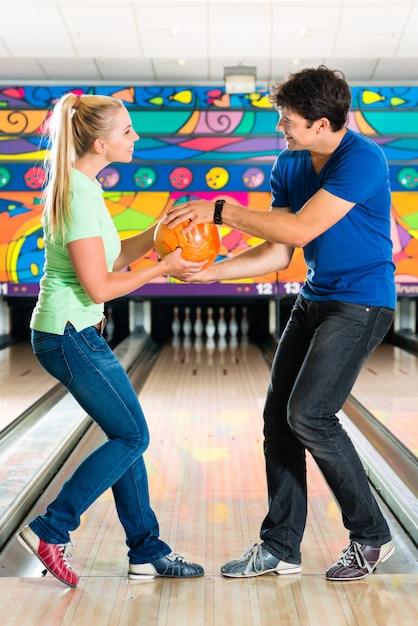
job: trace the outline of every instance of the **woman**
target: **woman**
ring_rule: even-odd
[[[124,528],[129,549],[129,579],[152,578],[156,576],[191,577],[204,575],[203,568],[172,552],[169,546],[160,539],[158,522],[150,506],[146,471],[143,456],[149,442],[148,428],[136,394],[125,371],[103,338],[103,303],[131,292],[154,278],[186,271],[197,272],[203,264],[184,261],[178,248],[159,262],[138,271],[120,272],[152,247],[154,227],[126,240],[120,241],[95,176],[111,162],[130,163],[138,135],[133,129],[128,111],[120,100],[107,96],[86,95],[80,96],[70,93],[62,97],[55,107],[49,122],[50,150],[43,222],[46,259],[38,300],[30,323],[33,351],[45,370],[60,381],[107,435],[107,441],[85,459],[63,486],[57,498],[49,505],[45,514],[37,517],[16,535],[20,542],[40,559],[49,572],[71,587],[77,586],[78,577],[67,562],[70,533],[79,526],[81,514],[106,490],[112,488],[119,518]]]

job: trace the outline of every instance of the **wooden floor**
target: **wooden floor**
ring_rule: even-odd
[[[165,347],[139,396],[150,426],[151,442],[146,454],[152,504],[160,522],[161,536],[177,551],[205,566],[205,577],[193,580],[156,579],[148,582],[127,582],[127,561],[123,535],[109,490],[83,515],[81,527],[74,534],[73,568],[82,576],[77,589],[69,589],[50,576],[40,578],[41,566],[14,541],[8,551],[19,564],[19,575],[7,573],[7,559],[0,582],[0,598],[4,623],[10,626],[186,626],[285,626],[416,626],[418,610],[418,585],[417,554],[396,533],[397,553],[373,575],[360,582],[332,583],[325,580],[324,572],[341,554],[348,541],[336,504],[315,464],[308,457],[309,501],[308,522],[302,546],[303,574],[284,576],[271,575],[245,580],[225,579],[219,573],[220,564],[240,555],[247,546],[258,540],[259,526],[266,512],[266,498],[261,415],[270,371],[260,352],[250,344],[213,351]],[[95,428],[90,436],[94,440],[101,437]]]

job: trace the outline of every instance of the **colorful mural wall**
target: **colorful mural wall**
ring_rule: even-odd
[[[0,295],[16,296],[36,294],[43,267],[43,249],[40,219],[42,208],[42,189],[45,179],[42,163],[46,150],[42,132],[45,119],[58,98],[66,92],[107,94],[121,98],[130,112],[134,127],[141,138],[137,144],[132,163],[107,167],[100,175],[105,201],[122,238],[130,236],[146,228],[161,216],[169,206],[183,198],[226,199],[259,210],[268,210],[270,202],[269,177],[271,166],[276,156],[285,146],[283,139],[275,132],[277,113],[269,103],[265,93],[227,95],[222,88],[204,87],[154,87],[0,86]],[[349,118],[349,127],[368,136],[382,147],[389,161],[393,194],[392,226],[398,295],[418,295],[418,87],[357,87],[352,89],[353,103]],[[171,279],[160,280],[143,287],[136,293],[146,295],[274,295],[297,294],[304,279],[305,267],[301,250],[297,250],[288,270],[255,279],[206,285],[183,284]],[[226,227],[221,227],[222,245],[219,258],[227,257],[257,244],[258,240]],[[157,256],[153,250],[130,269],[135,269],[155,261]]]

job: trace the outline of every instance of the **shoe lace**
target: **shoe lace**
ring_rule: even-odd
[[[264,562],[261,544],[255,542],[246,549],[238,559],[240,561],[248,561],[247,565],[245,569],[244,574],[252,571],[257,572],[262,572],[264,569]],[[258,566],[257,563],[257,558],[258,560]]]
[[[71,549],[72,549],[74,544],[72,542],[68,542],[68,543],[60,545],[59,546],[59,550],[63,561],[65,565],[68,569],[72,569],[69,563],[69,559],[71,559],[73,555]]]
[[[188,563],[188,562],[184,556],[180,554],[175,552],[172,552],[166,556],[167,559],[173,562],[176,561],[180,561],[184,563]]]
[[[349,546],[343,550],[343,557],[337,562],[345,567],[349,567],[355,563],[357,564],[359,568],[366,568],[371,574],[372,569],[362,553],[360,544],[356,542],[351,542]]]

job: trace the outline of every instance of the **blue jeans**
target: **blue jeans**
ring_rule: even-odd
[[[149,431],[137,395],[124,369],[95,327],[89,327],[78,332],[68,323],[63,336],[32,330],[32,344],[35,355],[46,371],[61,382],[86,412],[106,434],[107,440],[84,460],[65,483],[57,497],[48,507],[45,514],[37,517],[29,524],[32,530],[47,543],[62,544],[70,540],[69,533],[80,525],[80,517],[101,494],[111,487],[113,492],[119,518],[125,530],[130,563],[141,563],[152,562],[170,553],[170,547],[159,539],[159,526],[155,515],[150,506],[147,475],[143,455],[149,443]]]
[[[264,445],[269,503],[269,511],[262,524],[260,534],[264,546],[279,559],[296,564],[301,562],[300,546],[306,522],[307,511],[306,450],[310,452],[320,469],[340,506],[344,525],[349,531],[351,540],[377,547],[390,540],[390,531],[372,493],[360,459],[350,439],[336,416],[347,398],[366,359],[383,340],[392,322],[394,313],[393,309],[332,301],[326,302],[313,302],[298,296],[274,357],[264,412]]]

